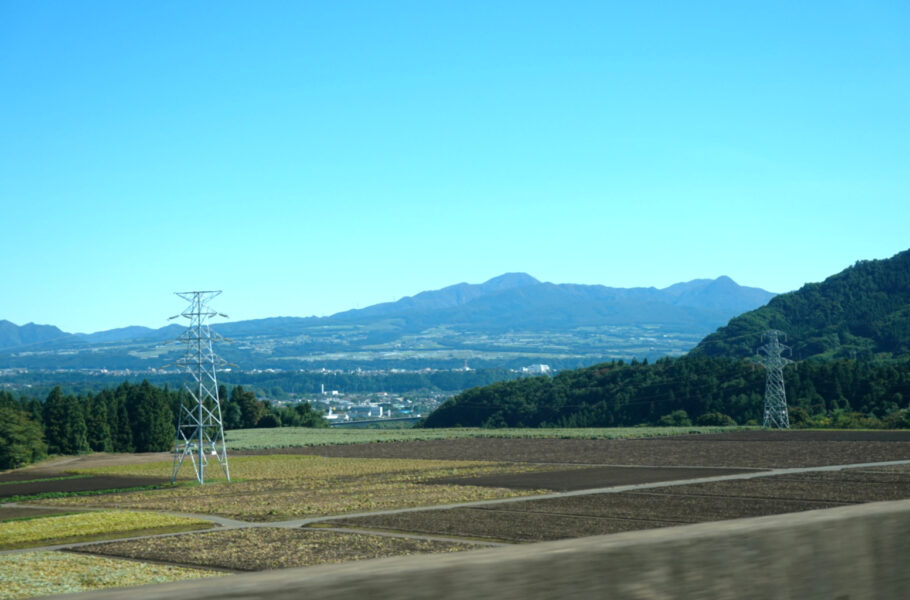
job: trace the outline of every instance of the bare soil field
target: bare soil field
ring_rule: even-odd
[[[596,494],[553,499],[530,500],[502,505],[371,516],[334,521],[339,526],[377,530],[417,532],[428,535],[462,536],[499,541],[530,542],[588,536],[685,524],[812,510],[865,502],[910,498],[910,472],[871,472],[860,469],[664,487],[634,492]]]
[[[156,453],[124,453],[120,454],[106,453],[94,453],[85,455],[56,457],[19,469],[4,471],[0,471],[0,483],[16,481],[24,481],[63,476],[74,470],[110,466],[167,461],[173,459],[173,454],[169,452],[160,452]]]
[[[353,533],[344,533],[314,529],[284,529],[259,527],[152,539],[105,543],[79,547],[72,551],[79,552],[189,565],[244,571],[306,566],[402,555],[460,551],[477,547],[468,543],[456,543]]]
[[[430,480],[422,483],[432,484],[469,485],[501,488],[539,490],[568,491],[646,483],[673,481],[749,472],[749,469],[702,468],[674,467],[670,468],[652,467],[625,467],[604,466],[548,471],[491,475],[475,477],[448,477]]]
[[[795,431],[779,432],[745,431],[719,434],[708,434],[667,438],[630,439],[624,440],[487,438],[393,442],[241,451],[235,454],[309,454],[338,457],[434,459],[449,460],[486,460],[558,464],[625,465],[670,467],[786,468],[887,461],[910,459],[910,431]]]
[[[98,491],[116,489],[126,489],[138,487],[162,485],[170,482],[161,478],[149,477],[105,476],[89,476],[67,479],[56,479],[18,482],[0,485],[0,503],[11,497],[60,492],[65,493]]]
[[[29,518],[51,516],[70,513],[67,509],[40,508],[36,507],[0,506],[0,522]]]

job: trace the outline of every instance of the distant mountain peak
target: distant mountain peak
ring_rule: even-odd
[[[488,291],[501,290],[540,284],[540,281],[527,273],[519,272],[509,272],[490,279],[482,284],[481,287]]]

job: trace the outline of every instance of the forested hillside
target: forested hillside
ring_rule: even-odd
[[[770,328],[786,332],[795,359],[824,358],[890,359],[910,355],[910,249],[889,259],[861,261],[820,283],[807,284],[797,291],[776,296],[767,305],[735,318],[699,343],[691,355],[752,357],[760,343],[761,333]]]
[[[761,421],[765,372],[761,367],[749,361],[732,358],[686,357],[662,359],[653,364],[614,362],[561,373],[554,377],[527,378],[468,390],[446,402],[424,420],[424,427],[480,426],[487,427],[600,427],[672,424],[730,425]],[[910,366],[907,362],[874,364],[866,360],[803,361],[785,369],[785,377],[792,422],[798,425],[816,415],[828,420],[816,419],[816,424],[839,426],[854,425],[904,427],[910,398]]]
[[[522,379],[469,390],[448,401],[424,420],[427,427],[464,426],[628,426],[642,424],[682,424],[695,419],[706,425],[758,422],[762,416],[765,370],[754,361],[764,331],[773,327],[787,334],[796,362],[783,370],[792,423],[838,426],[905,427],[910,396],[910,250],[886,260],[862,261],[821,283],[807,285],[797,291],[775,297],[764,307],[745,313],[703,340],[690,354],[677,359],[664,358],[653,364],[615,362],[561,373],[553,378]]]

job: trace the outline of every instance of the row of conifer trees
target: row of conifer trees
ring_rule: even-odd
[[[154,386],[146,380],[138,384],[125,382],[115,388],[79,395],[65,394],[59,386],[52,389],[45,399],[23,396],[17,397],[7,391],[0,391],[0,469],[11,468],[39,460],[48,454],[78,454],[88,452],[143,452],[166,451],[174,447],[180,403],[187,398],[187,391]],[[222,416],[225,429],[289,426],[325,426],[325,420],[307,404],[290,407],[279,407],[257,399],[254,393],[236,385],[229,392],[225,386],[219,386],[219,396],[222,400]]]

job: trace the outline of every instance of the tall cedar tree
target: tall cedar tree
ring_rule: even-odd
[[[139,386],[130,386],[127,392],[126,404],[132,427],[132,437],[135,452],[151,452],[168,450],[173,446],[175,438],[174,418],[170,403],[164,390],[153,386],[145,379]]]
[[[31,419],[28,412],[15,408],[11,402],[6,404],[0,396],[0,469],[13,469],[43,458],[47,455],[47,446],[44,442],[42,429],[40,424]]]
[[[108,402],[104,395],[100,393],[96,395],[88,394],[82,399],[85,407],[85,419],[87,430],[87,439],[90,449],[97,452],[113,452],[113,446],[108,411]]]
[[[49,452],[59,454],[78,454],[89,450],[86,434],[87,430],[81,405],[74,395],[63,395],[61,388],[57,386],[49,393],[44,406],[44,416],[45,432]]]

